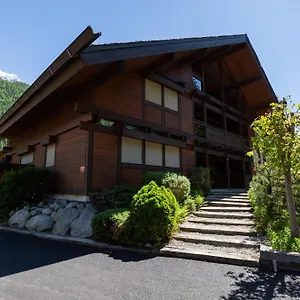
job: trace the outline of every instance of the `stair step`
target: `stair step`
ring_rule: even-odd
[[[248,266],[256,267],[259,266],[259,253],[255,252],[255,251],[247,253],[237,253],[236,249],[235,247],[235,252],[228,252],[221,248],[212,246],[214,248],[204,247],[195,247],[179,246],[173,245],[175,246],[167,246],[161,249],[160,252],[161,255],[168,256],[201,260],[213,262],[230,264]]]
[[[203,217],[191,216],[188,220],[189,222],[196,223],[207,224],[226,225],[235,225],[250,226],[254,226],[255,224],[256,223],[252,220],[245,218],[247,219],[236,219],[216,218],[207,218]]]
[[[229,206],[231,207],[217,206],[205,206],[201,208],[201,211],[221,212],[251,212],[251,207],[237,207]]]
[[[189,233],[191,234],[184,232],[186,233],[178,233],[175,237],[174,235],[174,239],[197,244],[205,244],[218,246],[223,247],[234,247],[255,248],[259,248],[259,243],[256,241],[247,240],[243,237],[238,238],[232,237],[234,238],[230,238],[227,236],[218,235],[218,236],[210,234],[197,234]]]
[[[208,199],[207,204],[214,206],[228,206],[245,207],[251,207],[251,205],[250,203],[235,201],[230,201],[216,200],[218,201],[213,200],[209,200]]]
[[[236,198],[220,197],[208,196],[204,199],[207,201],[228,201],[233,202],[248,203],[246,204],[251,203],[250,200],[246,199],[244,199]]]
[[[214,234],[235,235],[246,235],[251,236],[256,235],[256,230],[252,227],[233,226],[233,225],[229,226],[215,225],[201,225],[190,222],[186,222],[182,224],[181,223],[180,228],[182,231],[195,232]]]
[[[249,218],[252,219],[253,218],[253,214],[251,213],[243,212],[235,213],[231,213],[227,212],[227,213],[222,212],[218,212],[200,211],[196,211],[198,212],[194,212],[194,214],[195,216],[211,218],[217,218],[242,219],[246,218],[249,219]]]

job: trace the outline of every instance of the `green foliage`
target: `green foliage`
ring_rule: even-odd
[[[26,91],[29,86],[29,85],[26,84],[21,82],[13,82],[6,80],[0,78],[0,117],[9,109],[22,94]],[[4,144],[4,141],[0,141],[0,148],[3,148]]]
[[[130,228],[132,229],[131,233],[131,237],[134,242],[141,243],[150,243],[156,245],[162,244],[171,238],[172,234],[178,229],[178,216],[180,208],[174,196],[170,190],[164,187],[159,187],[153,180],[147,185],[143,186],[133,198],[131,205]]]
[[[27,89],[30,86],[26,84],[21,82],[13,82],[6,80],[0,78],[0,115],[2,116],[14,103]]]
[[[142,178],[142,184],[145,185],[149,184],[152,180],[153,181],[158,185],[160,186],[162,185],[162,181],[165,174],[165,172],[162,172],[159,171],[155,172],[147,172],[143,173]]]
[[[120,208],[116,209],[109,209],[102,212],[98,214],[94,217],[92,221],[93,235],[93,239],[98,240],[109,240],[118,241],[122,240],[126,238],[126,227],[127,221],[130,215],[130,211],[125,208]]]
[[[197,190],[202,190],[204,194],[204,195],[208,195],[209,192],[211,188],[210,173],[210,169],[202,167],[197,167],[192,169],[191,168],[189,175],[190,180],[192,189]]]
[[[123,208],[129,207],[130,204],[134,195],[136,194],[137,190],[136,188],[128,185],[119,185],[121,186],[116,186],[112,188],[108,188],[99,193],[94,193],[90,194],[90,198],[93,204],[98,210],[103,211],[108,209]]]
[[[45,193],[50,175],[49,171],[47,169],[30,166],[25,168],[5,172],[3,176],[0,181],[0,215],[2,215],[2,218],[7,217],[7,213],[12,210],[16,208],[25,204],[35,204],[43,200],[43,194]]]
[[[170,189],[180,205],[183,205],[186,200],[190,194],[191,190],[190,182],[188,178],[182,175],[175,173],[166,173],[163,178],[162,181],[162,185]]]
[[[268,237],[270,241],[271,245],[273,249],[288,252],[300,252],[300,238],[294,238],[291,236],[291,232],[290,228],[287,226],[280,230],[281,231],[268,230]]]
[[[271,111],[261,116],[254,121],[251,126],[256,134],[252,139],[252,141],[254,150],[263,153],[266,158],[266,164],[275,169],[281,174],[288,172],[291,167],[294,166],[294,172],[297,172],[298,177],[300,174],[300,134],[291,129],[300,126],[300,104],[298,106],[295,114],[292,114],[285,104],[271,103]]]

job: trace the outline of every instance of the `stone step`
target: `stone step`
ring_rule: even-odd
[[[217,200],[206,200],[208,205],[217,206],[227,206],[244,207],[251,207],[251,205],[250,203],[235,201],[231,201]]]
[[[231,192],[217,192],[214,191],[209,193],[211,195],[224,195],[239,196],[248,196],[248,194],[247,193]]]
[[[196,247],[184,245],[169,245],[161,249],[160,252],[161,255],[168,256],[198,260],[211,261],[209,262],[223,263],[237,265],[257,267],[259,266],[259,253],[255,251],[239,253],[237,252],[235,247],[231,252],[224,251],[224,249],[220,247],[210,246],[211,247],[203,246],[199,247],[199,243]]]
[[[251,207],[240,207],[232,206],[228,207],[220,206],[205,206],[201,208],[201,211],[219,212],[251,212]]]
[[[208,196],[204,199],[207,201],[228,201],[233,202],[248,203],[246,204],[251,203],[250,200],[246,199],[234,198],[222,197],[218,197]]]
[[[207,218],[203,217],[191,216],[188,220],[189,222],[196,223],[207,224],[226,225],[235,225],[254,226],[255,224],[255,222],[253,220],[245,218],[246,219],[237,219],[217,218]]]
[[[231,237],[230,237],[223,235],[203,234],[183,232],[184,233],[178,233],[175,237],[174,235],[174,239],[197,244],[204,244],[217,246],[224,247],[238,247],[247,248],[258,249],[260,245],[258,241],[248,240],[244,237],[240,237],[236,238],[235,236]]]
[[[196,232],[214,234],[235,235],[240,235],[255,236],[256,232],[254,227],[244,226],[239,226],[241,225],[236,226],[232,225],[231,226],[223,225],[214,225],[210,224],[198,226],[200,225],[190,222],[186,222],[180,225],[180,230],[185,231],[192,232]]]
[[[193,212],[195,216],[210,218],[220,218],[239,219],[251,219],[253,218],[253,214],[252,213],[244,212],[235,213],[225,212],[220,212],[202,211]]]

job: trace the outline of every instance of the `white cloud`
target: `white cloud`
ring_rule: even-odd
[[[20,81],[20,80],[16,74],[12,74],[8,73],[5,72],[0,70],[0,78],[3,79],[10,81],[16,82],[14,81]]]

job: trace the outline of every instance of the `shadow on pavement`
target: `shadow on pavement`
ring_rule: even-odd
[[[279,273],[266,273],[261,270],[249,269],[245,269],[245,272],[238,273],[230,272],[229,271],[226,275],[235,281],[232,285],[232,289],[228,296],[224,296],[219,299],[226,300],[253,300],[282,299],[300,299],[300,276],[295,273],[277,272]]]
[[[67,260],[86,255],[99,252],[97,248],[63,242],[59,242],[28,236],[0,231],[0,278],[6,276],[25,271],[45,266]],[[150,258],[149,256],[141,255],[131,252],[112,251],[109,256],[115,259],[119,259],[125,262],[134,261],[138,261]]]

